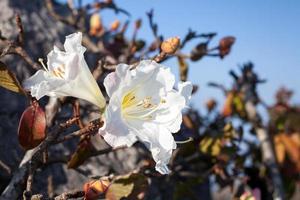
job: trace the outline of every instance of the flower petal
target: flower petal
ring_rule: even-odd
[[[170,172],[167,166],[172,155],[172,150],[176,148],[176,144],[172,135],[170,131],[167,130],[164,126],[160,126],[154,123],[135,120],[127,120],[126,122],[132,130],[135,130],[135,134],[136,134],[140,141],[142,141],[151,152],[154,160],[156,163],[156,170],[160,172],[162,174],[167,174]]]
[[[116,68],[116,72],[113,72],[107,75],[104,80],[104,85],[106,89],[106,91],[109,97],[113,96],[112,95],[120,86],[121,79],[124,79],[127,75],[129,72],[129,65],[123,64],[118,64]]]
[[[53,71],[59,69],[64,71],[63,74],[64,74],[63,78],[69,80],[75,79],[78,73],[79,67],[80,69],[79,62],[79,55],[75,53],[66,53],[61,51],[57,49],[52,50],[47,56],[47,65],[50,72],[51,73],[53,73]]]
[[[64,44],[64,48],[66,52],[72,52],[82,54],[86,51],[86,48],[81,45],[82,41],[82,33],[80,32],[76,33],[74,33],[67,36]]]
[[[23,82],[23,87],[26,89],[31,91],[31,95],[39,100],[41,98],[46,95],[52,96],[56,96],[55,94],[50,91],[52,91],[60,87],[64,84],[65,84],[65,80],[56,78],[49,75],[46,71],[42,70],[38,70],[33,76]]]
[[[111,146],[115,148],[116,147],[125,146],[130,147],[131,145],[137,141],[136,135],[132,133],[124,123],[122,119],[121,114],[120,108],[115,107],[111,104],[107,109],[105,115],[105,122],[104,126],[99,129],[99,134],[102,135],[106,142]]]

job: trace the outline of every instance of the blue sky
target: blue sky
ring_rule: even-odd
[[[229,69],[239,70],[237,65],[249,61],[254,62],[256,70],[262,78],[266,78],[268,82],[260,86],[259,90],[262,97],[268,104],[274,101],[274,94],[278,87],[285,86],[294,90],[295,94],[293,102],[300,102],[300,32],[300,1],[293,0],[250,0],[232,0],[228,1],[224,0],[187,0],[183,1],[165,0],[115,0],[116,4],[132,13],[130,18],[131,22],[138,18],[143,18],[143,24],[142,29],[139,33],[139,37],[152,41],[152,36],[145,13],[152,8],[154,9],[154,20],[159,24],[159,33],[161,33],[166,37],[177,36],[184,37],[189,27],[201,33],[208,32],[218,32],[217,38],[211,42],[216,44],[221,37],[229,35],[234,35],[237,39],[230,55],[223,60],[216,58],[206,57],[199,62],[194,63],[190,63],[189,78],[192,82],[199,85],[200,89],[197,95],[193,99],[193,104],[197,107],[201,108],[204,102],[211,97],[222,99],[222,94],[214,89],[207,87],[206,83],[213,80],[231,86],[231,79],[228,74]],[[105,24],[110,24],[115,18],[124,21],[128,18],[122,14],[116,15],[111,11],[104,11],[101,14]],[[176,58],[165,63],[177,74],[178,69]],[[201,40],[199,38],[186,47],[186,53]],[[90,0],[83,0],[84,3],[93,1]]]

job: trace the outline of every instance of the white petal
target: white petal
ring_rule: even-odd
[[[183,96],[184,96],[186,104],[188,103],[191,97],[192,92],[193,88],[193,86],[191,82],[187,81],[188,82],[182,82],[178,83],[178,87],[179,93]]]
[[[109,97],[111,97],[114,92],[119,88],[120,88],[120,84],[121,80],[126,78],[127,75],[128,77],[129,69],[129,65],[123,64],[118,64],[116,68],[116,72],[112,72],[105,77],[104,81],[104,85],[106,89],[106,91]]]
[[[75,53],[83,54],[85,52],[86,48],[81,45],[82,41],[82,33],[80,32],[76,33],[74,33],[67,36],[64,44],[64,48],[66,52],[77,52]]]
[[[47,56],[47,65],[50,72],[60,67],[63,67],[64,71],[65,71],[64,76],[65,79],[70,80],[75,79],[78,73],[79,67],[80,69],[79,62],[79,55],[75,53],[67,53],[60,51],[56,49],[56,50],[51,51]]]
[[[180,128],[182,121],[182,116],[181,112],[182,110],[185,106],[185,101],[184,97],[174,90],[175,91],[169,92],[168,92],[166,97],[163,98],[163,99],[165,103],[161,104],[160,103],[160,108],[153,114],[154,122],[163,125],[170,131],[173,133],[178,132]]]
[[[168,174],[169,172],[167,165],[172,155],[172,150],[176,148],[176,144],[172,135],[170,131],[168,131],[165,127],[157,125],[157,124],[149,122],[144,122],[136,120],[132,120],[128,121],[125,122],[127,122],[131,129],[135,130],[135,134],[138,136],[139,140],[143,142],[151,152],[154,160],[156,163],[156,170],[163,174]]]
[[[64,86],[54,91],[62,96],[71,96],[82,99],[86,100],[102,109],[104,109],[106,102],[100,90],[96,81],[92,75],[83,57],[79,58],[79,73],[75,79],[66,83]]]
[[[33,76],[23,82],[23,87],[26,89],[31,91],[31,95],[39,100],[41,98],[46,95],[53,96],[57,96],[51,92],[65,84],[65,80],[56,78],[51,76],[49,76],[48,72],[47,72],[43,70],[38,70]]]
[[[132,144],[136,142],[137,140],[136,136],[132,133],[124,123],[122,119],[121,114],[120,108],[116,108],[115,106],[110,104],[107,108],[105,115],[105,122],[104,126],[99,129],[99,134],[102,135],[106,142],[111,146],[115,148],[116,147],[125,146],[129,147],[133,145]]]
[[[111,97],[113,93],[117,90],[120,84],[120,79],[115,72],[112,72],[106,76],[104,80],[104,85],[108,96]]]

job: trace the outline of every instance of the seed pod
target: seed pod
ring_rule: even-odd
[[[229,36],[227,37],[225,37],[220,40],[219,45],[219,53],[221,58],[223,58],[230,53],[231,48],[235,41],[235,37]]]

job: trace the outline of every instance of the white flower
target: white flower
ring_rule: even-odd
[[[46,95],[58,97],[65,96],[72,96],[78,98],[84,99],[98,106],[103,110],[105,106],[105,100],[100,90],[87,65],[83,55],[86,49],[81,45],[82,35],[80,32],[66,36],[64,47],[65,51],[60,51],[55,45],[53,50],[47,55],[47,67],[43,65],[46,70],[39,70],[31,77],[23,83],[24,88],[31,91],[31,95],[39,99]]]
[[[142,141],[151,152],[156,164],[156,170],[163,174],[170,173],[167,165],[172,154],[172,150],[176,148],[176,144],[172,135],[179,130],[182,122],[182,116],[181,111],[186,105],[191,95],[192,87],[191,83],[185,82],[178,85],[179,92],[173,89],[175,78],[169,68],[165,68],[153,61],[147,60],[141,62],[134,70],[129,70],[130,66],[123,64],[118,65],[115,72],[110,73],[104,80],[104,84],[107,92],[110,97],[110,101],[105,112],[105,123],[103,127],[99,129],[99,133],[103,136],[106,142],[113,147],[126,146],[130,146],[138,140]]]

